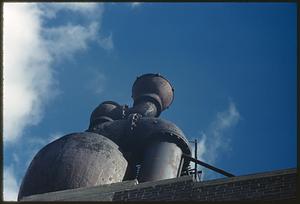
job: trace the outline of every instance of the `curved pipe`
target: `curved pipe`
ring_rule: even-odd
[[[142,100],[138,103],[136,105],[135,103],[133,107],[128,110],[128,114],[138,113],[142,115],[144,117],[157,117],[158,113],[157,106],[151,101]]]
[[[132,97],[134,101],[134,107],[141,103],[142,101],[142,104],[146,104],[148,102],[152,102],[155,106],[156,111],[154,111],[150,114],[145,114],[150,116],[148,117],[158,117],[162,111],[169,107],[171,104],[174,98],[174,88],[173,88],[168,80],[159,74],[155,74],[149,73],[151,74],[145,74],[137,78],[134,83],[132,87]]]

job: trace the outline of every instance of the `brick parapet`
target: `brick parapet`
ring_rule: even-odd
[[[207,181],[199,182],[194,181],[193,177],[180,177],[181,180],[177,179],[163,180],[164,184],[159,184],[155,185],[155,182],[149,182],[136,185],[130,190],[115,192],[113,199],[115,201],[137,201],[141,200],[154,201],[215,201],[238,200],[269,200],[292,199],[296,199],[296,169],[288,169],[286,170],[282,170],[236,177],[219,179]],[[141,184],[145,187],[140,188]]]
[[[21,201],[109,201],[218,201],[251,200],[271,200],[296,199],[296,189],[297,171],[294,167],[293,169],[288,169],[248,175],[197,182],[196,182],[192,176],[185,176],[177,178],[151,182],[146,182],[138,184],[137,180],[123,182],[105,185],[86,188],[73,189],[42,194],[26,197]]]

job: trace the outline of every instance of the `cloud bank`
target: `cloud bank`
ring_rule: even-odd
[[[136,8],[140,6],[141,6],[142,3],[140,2],[132,2],[131,4],[130,2],[131,8]]]
[[[17,197],[19,188],[19,186],[14,175],[14,172],[12,167],[6,167],[4,168],[4,172],[3,179],[4,177],[3,187],[4,185],[3,192],[3,199],[6,201],[15,201]]]
[[[105,49],[113,49],[112,35],[105,37],[101,37],[99,33],[103,8],[102,4],[90,3],[60,3],[56,4],[14,3],[5,3],[4,6],[4,142],[13,142],[22,136],[23,130],[30,125],[36,125],[41,119],[43,115],[43,108],[54,95],[58,84],[54,76],[55,71],[52,66],[53,62],[61,59],[70,58],[79,51],[86,50],[91,41],[96,42]],[[59,12],[74,12],[86,20],[86,23],[80,24],[72,24],[72,22],[67,22],[66,24],[50,27],[45,26],[45,21],[56,18]]]
[[[95,42],[104,49],[113,49],[112,35],[105,37],[101,36],[99,32],[101,27],[101,23],[103,11],[103,5],[96,3],[5,3],[3,9],[4,24],[3,29],[4,70],[3,109],[4,110],[3,133],[4,145],[13,144],[19,140],[24,134],[26,128],[37,124],[42,120],[45,107],[59,92],[58,83],[55,78],[54,62],[64,59],[71,59],[77,52],[86,50],[91,42]],[[18,184],[16,180],[12,166],[4,168],[4,200],[17,200]],[[57,20],[59,16],[63,12],[72,14],[80,17],[82,21],[75,23],[69,20],[63,24],[48,26],[46,22],[52,20]]]
[[[198,140],[199,141],[197,145],[198,153],[197,155],[198,159],[208,163],[214,165],[219,157],[223,154],[230,150],[230,143],[232,136],[225,133],[237,125],[240,119],[240,114],[235,105],[233,101],[230,101],[227,109],[223,111],[218,113],[208,129],[207,132],[202,132]],[[192,149],[194,155],[194,146]],[[208,174],[207,173],[208,177],[213,174]]]
[[[50,66],[51,61],[53,60],[41,37],[41,26],[40,11],[36,5],[26,4],[18,4],[4,3],[4,31],[3,35],[4,41],[4,124],[4,142],[9,142],[14,141],[20,137],[25,127],[29,125],[35,125],[40,121],[42,104],[46,101],[49,96],[48,93],[54,84],[53,73]]]

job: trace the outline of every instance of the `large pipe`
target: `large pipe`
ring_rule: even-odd
[[[137,102],[136,102],[133,107],[128,110],[129,114],[138,113],[144,117],[156,117],[156,116],[158,113],[157,105],[155,105],[155,103],[149,100],[141,100]]]
[[[138,178],[139,182],[151,181],[167,179],[172,178],[176,178],[180,164],[180,160],[182,156],[182,152],[188,155],[191,155],[191,151],[187,141],[182,131],[174,124],[169,121],[157,118],[149,117],[144,117],[137,120],[136,127],[133,132],[133,137],[135,140],[135,144],[136,144],[134,148],[138,156],[142,156],[142,158],[137,158],[141,165],[140,173]],[[184,169],[189,163],[188,161],[184,161],[183,165]]]
[[[176,144],[164,141],[155,141],[148,146],[145,151],[143,160],[141,164],[141,168],[140,173],[138,179],[139,182],[152,181],[173,178],[177,177],[177,174],[180,163],[182,152],[180,148]]]

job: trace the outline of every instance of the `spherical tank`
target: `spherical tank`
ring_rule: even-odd
[[[75,133],[67,135],[49,144],[40,150],[36,155],[28,168],[25,176],[22,182],[18,196],[18,200],[25,196],[49,192],[82,187],[87,187],[118,182],[122,181],[125,174],[128,163],[119,150],[117,145],[109,139],[96,133],[85,132],[83,133]]]

